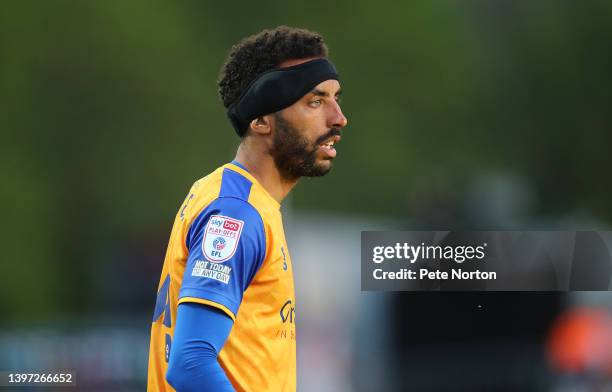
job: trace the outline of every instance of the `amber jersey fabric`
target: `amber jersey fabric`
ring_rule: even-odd
[[[178,304],[184,302],[195,302],[220,309],[235,321],[227,341],[219,354],[219,362],[237,391],[296,391],[296,356],[295,303],[293,271],[284,233],[280,206],[245,168],[235,161],[219,168],[207,176],[195,182],[176,216],[162,270],[151,331],[148,377],[148,391],[175,391],[165,380]]]

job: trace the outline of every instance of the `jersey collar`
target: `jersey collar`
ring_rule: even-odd
[[[275,207],[276,209],[280,210],[281,205],[277,200],[272,197],[269,193],[245,167],[237,161],[233,160],[233,161],[223,166],[238,173],[250,180],[250,181],[261,189],[263,193],[270,201]]]

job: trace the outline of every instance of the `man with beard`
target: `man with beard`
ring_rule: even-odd
[[[292,267],[283,229],[280,204],[302,176],[321,176],[329,172],[336,154],[335,146],[347,121],[338,104],[340,88],[335,67],[327,58],[327,48],[321,36],[310,31],[282,26],[247,38],[233,47],[221,71],[219,92],[231,123],[241,139],[235,159],[195,183],[177,213],[163,267],[153,319],[149,360],[148,391],[296,391],[295,301]]]

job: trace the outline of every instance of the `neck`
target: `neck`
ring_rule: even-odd
[[[246,143],[241,143],[235,156],[235,160],[244,166],[279,204],[283,201],[297,183],[297,180],[288,180],[282,177],[281,174],[275,164],[272,156],[262,149],[258,149],[253,146]]]

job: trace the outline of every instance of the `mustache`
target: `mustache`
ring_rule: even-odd
[[[317,145],[332,137],[336,136],[340,136],[343,134],[342,133],[341,129],[337,128],[332,128],[328,133],[318,138],[316,142]]]

